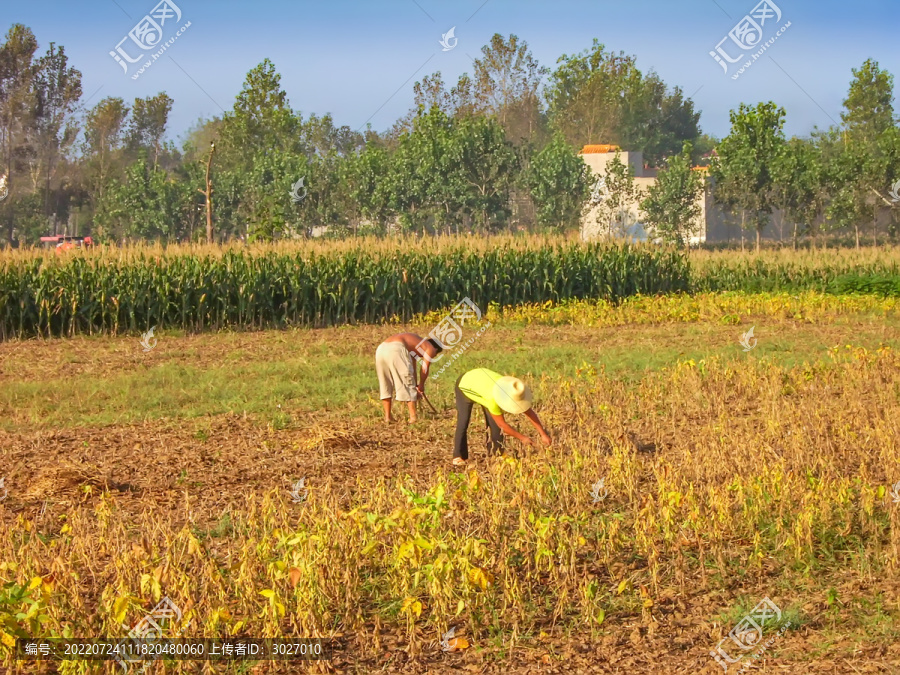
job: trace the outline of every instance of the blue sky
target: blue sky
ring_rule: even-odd
[[[0,12],[0,29],[19,21],[33,29],[43,53],[51,41],[65,46],[71,64],[83,72],[84,99],[89,108],[106,96],[120,96],[129,101],[165,90],[175,101],[169,124],[169,138],[177,140],[198,118],[214,116],[231,107],[248,70],[267,57],[275,63],[293,108],[305,113],[332,114],[337,124],[357,129],[370,122],[375,130],[385,130],[411,107],[413,82],[439,69],[448,84],[471,69],[471,61],[494,33],[515,34],[526,41],[540,63],[553,69],[560,55],[581,52],[597,38],[609,49],[635,55],[640,69],[657,71],[667,84],[680,86],[701,112],[702,130],[721,137],[729,132],[728,112],[743,102],[774,101],[787,109],[787,134],[804,135],[838,121],[852,69],[871,56],[893,74],[900,75],[900,3],[896,0],[772,0],[782,12],[781,21],[770,20],[763,28],[764,41],[789,20],[790,26],[752,67],[732,81],[736,65],[726,75],[709,53],[759,0],[560,0],[540,2],[532,0],[327,0],[321,2],[270,0],[173,0],[183,15],[163,25],[164,42],[189,20],[191,25],[137,81],[131,78],[146,56],[125,74],[109,53],[160,0],[32,0],[26,3],[5,2]],[[451,51],[441,51],[440,36],[454,26],[458,41]],[[136,58],[138,48],[128,39],[122,48]],[[722,48],[736,58],[738,48],[729,42]]]

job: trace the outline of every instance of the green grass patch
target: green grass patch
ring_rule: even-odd
[[[227,413],[247,414],[278,430],[293,425],[299,412],[330,410],[356,416],[378,416],[380,408],[372,355],[379,341],[397,329],[364,326],[329,329],[207,334],[199,337],[174,337],[164,333],[154,351],[144,355],[132,339],[98,337],[18,343],[0,397],[0,426],[8,431],[133,423],[151,419],[192,419]],[[527,325],[499,320],[453,361],[451,350],[432,366],[432,377],[427,390],[432,403],[447,410],[453,405],[453,385],[461,373],[482,366],[521,376],[535,384],[541,379],[571,378],[584,369],[601,370],[633,382],[647,372],[675,366],[679,361],[712,359],[761,361],[788,367],[810,363],[831,363],[826,350],[845,343],[876,350],[881,344],[898,345],[895,316],[843,314],[828,325],[765,317],[754,322],[756,347],[745,353],[738,339],[751,326],[712,319],[684,323],[638,324],[596,327]],[[411,328],[425,335],[429,326]],[[35,357],[30,350],[49,352]]]

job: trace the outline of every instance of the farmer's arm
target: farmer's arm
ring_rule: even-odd
[[[502,415],[496,415],[491,412],[491,416],[504,434],[515,438],[528,445],[533,445],[533,441],[527,437],[519,433],[508,424]]]
[[[429,374],[430,358],[420,358],[419,361],[421,365],[419,384],[416,389],[421,393],[425,394],[424,393],[425,382]]]
[[[424,393],[425,382],[429,374],[430,366],[431,361],[437,356],[437,350],[430,344],[426,342],[422,344],[419,348],[424,354],[424,358],[420,356],[419,360],[421,365],[419,384],[416,389],[421,393]]]
[[[533,409],[529,409],[525,413],[531,423],[537,430],[541,436],[541,439],[544,445],[549,446],[553,443],[551,438],[543,426],[537,414]]]

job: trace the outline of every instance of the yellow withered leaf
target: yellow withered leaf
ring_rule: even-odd
[[[473,585],[485,590],[493,581],[493,575],[489,572],[477,567],[472,567],[468,573],[468,579]]]
[[[243,627],[244,623],[243,621],[238,621],[231,627],[230,632],[232,636],[236,635],[241,628]]]
[[[404,599],[402,610],[404,612],[408,612],[415,615],[417,618],[420,617],[422,610],[422,603],[414,597],[410,596]]]
[[[275,594],[273,590],[269,589],[266,589],[261,591],[258,593],[268,599],[270,599],[274,598]]]
[[[116,624],[120,624],[124,621],[128,607],[128,596],[120,596],[114,601],[113,610],[114,619]]]
[[[402,544],[399,548],[398,553],[398,558],[402,560],[408,557],[412,557],[415,552],[415,544],[413,540],[408,540]]]
[[[296,567],[292,567],[289,572],[289,576],[292,587],[296,587],[301,579],[302,574],[300,570]]]
[[[155,602],[159,602],[161,597],[161,586],[159,581],[155,576],[151,580],[151,584],[152,594]]]
[[[38,576],[33,578],[30,582],[28,589],[32,590],[39,587],[43,582],[42,577]]]
[[[202,550],[199,540],[192,535],[188,535],[188,555],[201,554]]]
[[[626,590],[630,587],[630,581],[627,579],[623,579],[619,584],[617,590],[617,594],[620,595]]]

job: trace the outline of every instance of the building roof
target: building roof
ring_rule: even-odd
[[[585,145],[580,154],[605,153],[620,151],[620,147],[616,145],[606,144],[599,145]]]

